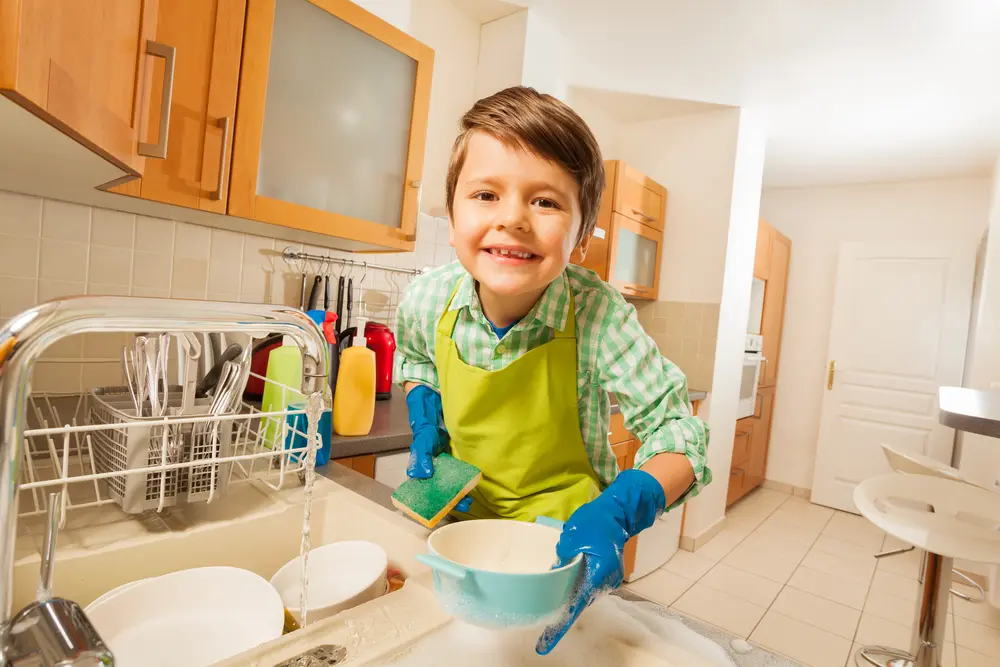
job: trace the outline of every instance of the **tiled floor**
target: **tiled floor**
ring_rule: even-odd
[[[725,529],[695,553],[680,551],[659,570],[627,586],[633,592],[745,638],[753,643],[813,667],[853,667],[853,653],[861,644],[881,644],[907,649],[918,586],[918,561],[915,551],[875,561],[873,553],[900,545],[863,518],[821,507],[770,489],[758,489],[730,509]],[[998,667],[1000,661],[1000,611],[984,604],[974,605],[953,597],[948,620],[944,661],[945,667]]]

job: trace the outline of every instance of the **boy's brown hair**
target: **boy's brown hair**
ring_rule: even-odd
[[[605,183],[605,173],[602,156],[596,139],[583,119],[567,105],[551,95],[542,94],[530,87],[518,86],[502,90],[477,102],[462,118],[459,135],[454,143],[446,179],[447,212],[452,216],[453,202],[457,180],[465,160],[469,137],[476,131],[484,132],[509,146],[516,146],[559,165],[571,174],[578,186],[581,215],[581,225],[576,245],[589,238],[596,227],[601,196]]]

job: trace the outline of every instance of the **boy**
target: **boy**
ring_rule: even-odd
[[[449,446],[453,455],[482,469],[482,482],[458,507],[460,517],[533,520],[542,515],[565,522],[557,549],[560,565],[583,553],[585,572],[563,620],[544,631],[536,650],[547,655],[597,593],[621,585],[623,578],[623,549],[627,540],[649,526],[665,508],[674,509],[712,480],[705,463],[708,427],[690,412],[684,373],[662,356],[638,323],[634,308],[595,274],[568,262],[585,254],[596,223],[605,177],[600,147],[584,121],[563,102],[525,87],[514,87],[481,100],[462,118],[461,132],[454,144],[446,184],[451,239],[459,260],[414,279],[399,306],[396,378],[405,386],[413,438],[407,475],[425,479],[433,474],[432,457]],[[615,392],[627,426],[642,441],[633,469],[619,472],[608,442],[610,407],[608,392]],[[443,416],[448,438],[438,428]]]

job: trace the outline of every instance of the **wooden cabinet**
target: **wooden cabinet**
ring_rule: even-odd
[[[375,478],[375,455],[361,455],[354,457],[347,457],[334,459],[335,462],[373,479]]]
[[[243,41],[243,31],[247,0],[169,0],[160,4],[156,23],[158,38],[176,46],[173,94],[170,101],[167,150],[164,159],[147,162],[142,179],[113,188],[114,192],[136,196],[147,200],[218,213],[226,214],[229,172]],[[163,73],[158,71],[153,74],[152,88],[154,92],[150,118],[151,125],[157,126],[161,119],[159,91]]]
[[[770,248],[769,272],[765,287],[761,332],[763,339],[763,354],[765,361],[759,380],[759,387],[773,387],[777,381],[786,296],[791,244],[788,238],[775,231],[772,237]]]
[[[752,418],[745,418],[737,421],[734,439],[733,455],[730,472],[727,496],[727,506],[742,497],[749,489],[746,484],[747,477],[746,472],[751,455],[750,449],[756,420]]]
[[[0,5],[0,91],[7,97],[133,176],[142,173],[147,156],[158,157],[161,137],[154,134],[149,145],[143,144],[144,115],[149,109],[149,76],[154,59],[164,64],[169,72],[174,55],[174,45],[155,41],[157,0],[1,0]],[[171,80],[168,76],[161,84],[169,95]]]
[[[759,218],[756,246],[755,250],[754,277],[767,280],[769,276],[772,243],[776,230],[769,223]]]
[[[348,0],[254,0],[247,9],[229,196],[229,215],[399,250],[413,249],[428,114],[433,58],[433,50]]]
[[[753,421],[753,425],[749,443],[749,449],[746,467],[746,476],[745,483],[749,488],[754,488],[764,482],[765,476],[775,392],[775,388],[772,386],[758,390],[757,408]]]
[[[586,256],[581,258],[576,254],[571,261],[594,271],[604,280],[615,286],[628,298],[653,300],[657,297],[667,194],[664,188],[621,160],[605,160],[606,182],[596,229]]]

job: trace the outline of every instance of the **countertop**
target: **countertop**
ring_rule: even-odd
[[[401,388],[393,387],[392,398],[376,402],[372,429],[367,436],[348,437],[334,434],[331,443],[333,458],[340,458],[400,451],[406,449],[410,446],[412,435],[409,424],[404,392]],[[705,391],[689,390],[690,401],[704,400],[707,395]],[[611,414],[616,414],[620,411],[613,395],[611,401]]]
[[[957,387],[940,387],[939,392],[939,420],[941,424],[963,431],[980,434],[1000,439],[1000,392]]]

